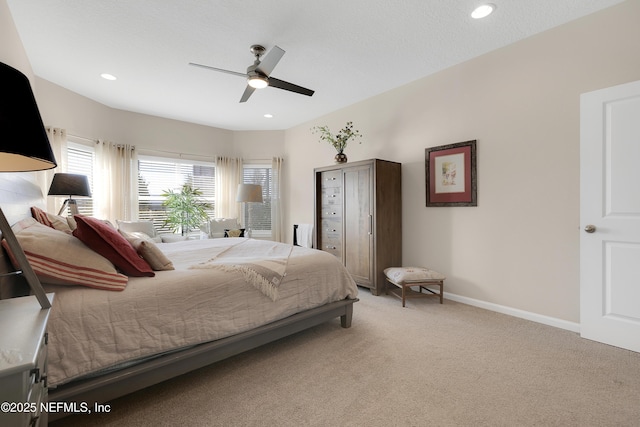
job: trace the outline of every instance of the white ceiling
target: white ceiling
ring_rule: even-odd
[[[623,0],[490,0],[498,6],[493,14],[482,20],[471,19],[470,12],[484,0],[164,0],[6,0],[34,71],[38,76],[110,107],[233,130],[259,130],[286,129],[551,28],[621,2]],[[246,84],[242,77],[202,69],[186,65],[195,62],[244,73],[254,59],[248,48],[253,44],[262,44],[269,50],[276,44],[287,52],[274,70],[272,76],[317,91],[309,97],[270,87],[255,92],[247,103],[238,103]],[[119,78],[113,82],[101,79],[100,73],[111,73]],[[264,113],[274,114],[272,119],[263,118]]]

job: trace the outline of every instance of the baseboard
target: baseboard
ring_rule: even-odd
[[[581,324],[564,320],[542,315],[492,303],[445,292],[444,295],[445,299],[449,299],[455,301],[500,313],[509,315],[547,325],[563,329],[578,333],[580,333],[580,325]]]

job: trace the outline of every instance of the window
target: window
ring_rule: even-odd
[[[139,156],[138,169],[139,220],[152,220],[157,231],[170,232],[169,228],[164,223],[166,216],[162,193],[167,190],[179,191],[184,184],[188,183],[203,192],[203,197],[212,207],[209,212],[209,217],[214,217],[215,205],[215,167],[204,162],[186,161],[175,159]]]
[[[155,229],[161,232],[170,232],[169,228],[164,223],[166,216],[162,193],[170,189],[176,191],[180,190],[183,184],[188,183],[203,192],[203,198],[212,206],[208,213],[211,218],[215,218],[215,166],[211,163],[188,160],[138,155],[138,177],[139,219],[153,221]],[[243,204],[241,216],[244,224],[250,223],[256,238],[271,238],[271,198],[274,190],[271,164],[244,164],[243,169],[243,183],[261,184],[264,203],[251,203]],[[68,172],[86,175],[93,190],[94,147],[69,141],[68,146]],[[89,198],[78,198],[77,203],[80,213],[84,215],[93,215],[93,200]]]
[[[244,224],[250,224],[252,231],[252,237],[266,237],[271,238],[271,196],[273,191],[271,171],[271,166],[245,164],[243,167],[243,183],[252,184],[258,184],[262,186],[263,203],[244,203],[243,210]]]
[[[67,171],[69,173],[85,175],[88,177],[90,187],[93,191],[94,147],[70,142],[67,142],[67,160],[68,164]],[[76,201],[79,213],[82,215],[91,216],[93,215],[93,202],[92,198],[77,198]]]

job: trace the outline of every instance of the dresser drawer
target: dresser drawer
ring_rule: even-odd
[[[320,218],[324,220],[329,220],[334,219],[332,220],[340,221],[342,217],[342,207],[333,205],[324,205],[321,207]]]
[[[338,219],[333,219],[329,218],[321,220],[321,227],[319,231],[318,229],[320,235],[324,238],[341,238],[342,234],[342,222]]]
[[[321,241],[321,245],[319,249],[332,254],[338,258],[342,259],[341,239],[329,239],[331,238]]]
[[[320,240],[320,245],[322,245],[317,248],[320,249],[330,251],[341,251],[342,247],[342,239],[339,235],[335,235],[328,236],[330,235],[323,234]]]
[[[329,187],[321,189],[321,199],[322,205],[326,205],[330,206],[341,205],[343,204],[342,199],[342,187]]]
[[[322,189],[334,187],[342,187],[342,170],[334,170],[330,171],[321,172],[320,177],[321,181],[320,186]]]

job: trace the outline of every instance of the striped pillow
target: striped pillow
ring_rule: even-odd
[[[105,258],[90,249],[79,240],[73,236],[39,223],[34,218],[28,218],[16,224],[12,228],[32,268],[42,283],[61,285],[80,285],[102,290],[121,291],[127,286],[128,277],[118,273],[113,264]],[[17,268],[17,263],[7,244],[6,240],[2,240],[2,245],[8,253],[13,264]]]
[[[72,226],[67,219],[71,217],[65,217],[45,212],[45,211],[35,206],[31,208],[31,213],[33,218],[40,223],[49,227],[62,231],[66,233],[71,234],[76,225]]]

